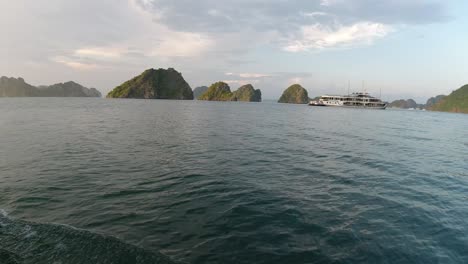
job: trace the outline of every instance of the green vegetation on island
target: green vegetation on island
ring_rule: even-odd
[[[228,84],[223,82],[216,82],[210,86],[206,92],[201,95],[198,99],[200,100],[215,101],[231,101],[232,95],[232,93]]]
[[[233,92],[233,95],[232,100],[235,101],[257,102],[261,102],[262,101],[261,96],[261,91],[258,89],[254,89],[254,88],[251,84],[247,84],[242,86],[237,90]]]
[[[309,99],[307,90],[300,85],[298,84],[294,84],[289,87],[284,91],[278,102],[281,103],[301,104],[305,104],[309,103]]]
[[[64,83],[60,83],[49,86],[42,86],[36,87],[29,84],[25,82],[24,78],[16,78],[0,77],[0,97],[101,97],[101,93],[97,89],[93,88],[87,88],[77,83],[71,81]]]
[[[198,97],[199,100],[216,101],[234,101],[257,102],[261,102],[261,92],[259,89],[255,90],[253,86],[250,84],[245,85],[241,87],[237,90],[232,93],[228,84],[223,82],[216,82],[209,87],[202,95]]]
[[[465,85],[458,89],[454,91],[449,95],[445,97],[440,100],[435,104],[429,107],[428,106],[428,110],[437,111],[449,112],[464,113],[468,113],[468,85]]]
[[[167,69],[148,69],[138,76],[137,76],[115,88],[106,96],[109,98],[126,98],[149,99],[164,99],[187,100],[193,100],[193,94],[192,90],[181,74],[172,68]]]
[[[445,95],[437,95],[439,96],[432,97],[428,99],[425,105],[425,108],[431,108],[431,107],[439,102],[447,96]]]
[[[208,87],[206,86],[202,86],[198,87],[197,86],[194,90],[193,88],[193,93],[194,99],[198,99],[199,95],[200,96],[208,90]]]
[[[51,97],[102,97],[101,93],[95,88],[86,88],[79,84],[71,81],[64,83],[60,83],[49,86],[40,86],[38,87],[42,96]]]
[[[414,109],[418,108],[422,108],[425,106],[423,105],[418,104],[412,99],[406,99],[408,100],[402,99],[398,99],[400,100],[396,100],[388,104],[388,107],[393,108],[397,108],[408,109],[412,108]]]

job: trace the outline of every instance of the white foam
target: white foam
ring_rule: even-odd
[[[26,239],[36,235],[36,232],[32,230],[32,227],[28,225],[27,225],[23,228],[24,238]]]
[[[4,218],[8,217],[8,215],[4,209],[0,209],[0,217],[6,217]],[[4,227],[8,225],[2,221],[0,221],[0,227]]]
[[[3,209],[0,209],[0,215],[4,217],[7,217],[8,216],[7,212]]]

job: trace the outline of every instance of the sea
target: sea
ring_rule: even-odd
[[[83,98],[1,98],[0,103],[0,263],[223,263],[299,263],[468,263],[468,115],[425,111],[326,108],[271,102],[254,103]]]

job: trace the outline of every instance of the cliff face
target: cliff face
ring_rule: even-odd
[[[255,90],[253,86],[251,84],[247,84],[247,85],[242,86],[237,90],[233,93],[232,100],[235,101],[258,102],[261,102],[261,91],[258,89]]]
[[[0,77],[0,97],[101,97],[101,93],[94,88],[87,88],[81,85],[74,82],[69,82],[56,84],[49,86],[44,86],[36,87],[26,83],[23,78],[14,78]]]
[[[151,99],[168,99],[189,100],[193,100],[193,94],[192,90],[180,73],[170,67],[169,69],[148,69],[141,74],[113,89],[107,96],[109,98],[128,98]]]
[[[439,96],[432,97],[428,99],[425,106],[426,108],[430,108],[435,105],[439,103],[440,101],[446,97],[446,95],[437,95]]]
[[[443,98],[438,102],[432,106],[427,108],[428,110],[448,112],[468,113],[468,85],[465,85],[457,90],[453,91],[450,95]]]
[[[282,95],[278,101],[280,103],[304,104],[307,104],[309,101],[308,93],[306,89],[304,89],[301,85],[297,84],[294,84],[289,87],[284,91]]]
[[[193,93],[194,99],[198,99],[198,97],[199,97],[208,90],[208,87],[206,86],[199,86],[201,87],[196,87],[193,91]]]

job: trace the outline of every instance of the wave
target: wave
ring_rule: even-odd
[[[38,223],[10,218],[5,211],[0,208],[0,263],[13,264],[22,263],[26,264],[55,263],[117,263],[133,263],[137,264],[142,263],[150,263],[167,264],[178,263],[163,254],[144,249],[124,242],[114,237],[107,236],[76,228],[67,225],[44,223]]]

